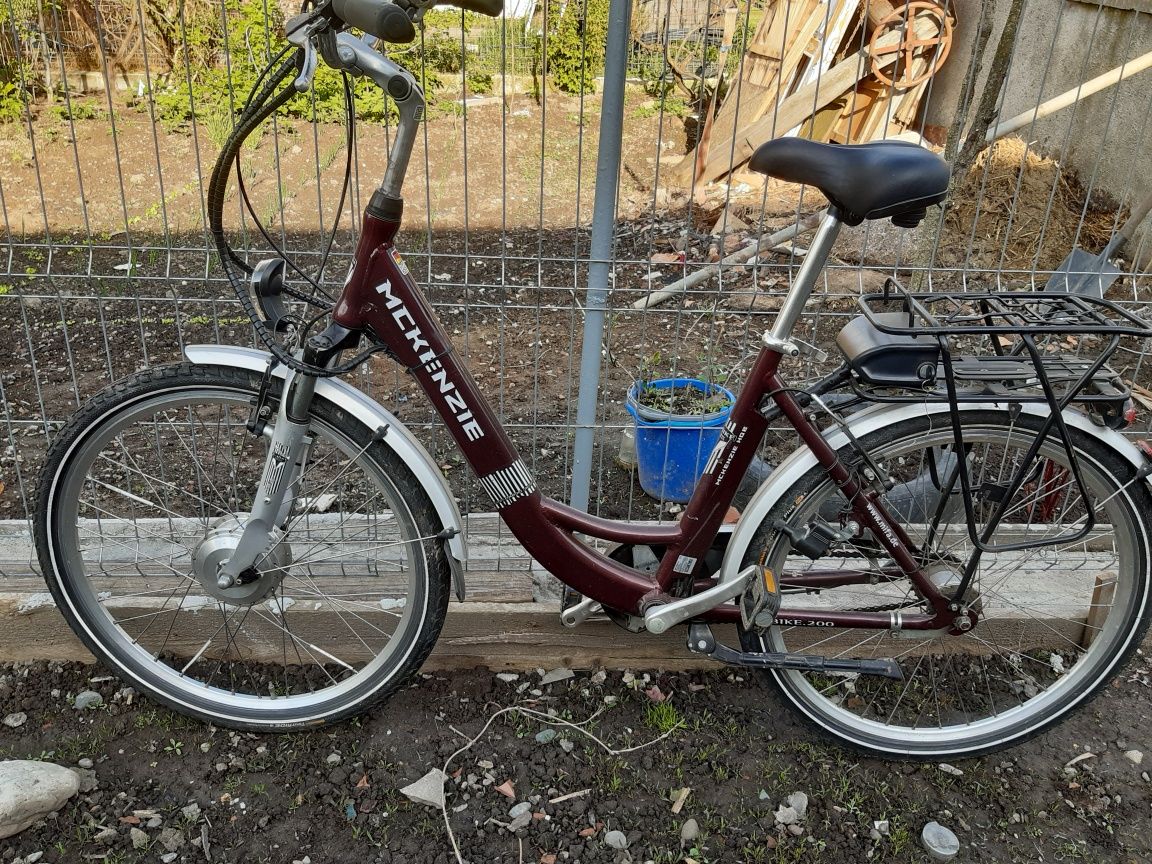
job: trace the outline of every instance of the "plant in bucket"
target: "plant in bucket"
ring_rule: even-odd
[[[626,408],[634,420],[637,471],[642,490],[654,498],[683,504],[688,501],[735,402],[735,395],[723,386],[692,378],[666,378],[636,381],[627,393]]]

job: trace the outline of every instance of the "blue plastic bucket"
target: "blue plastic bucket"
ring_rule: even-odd
[[[635,420],[637,470],[641,486],[646,493],[654,498],[680,503],[688,502],[729,415],[736,396],[721,386],[689,378],[669,378],[634,384],[628,393],[626,408]],[[638,396],[642,386],[646,388],[667,389],[693,387],[706,394],[723,393],[731,403],[721,410],[702,415],[675,415],[638,404]]]

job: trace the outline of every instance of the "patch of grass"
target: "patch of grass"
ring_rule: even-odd
[[[674,705],[668,701],[661,702],[650,702],[645,709],[645,720],[648,725],[655,729],[661,734],[667,734],[683,723],[683,719]]]

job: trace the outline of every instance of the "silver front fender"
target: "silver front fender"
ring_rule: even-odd
[[[786,458],[760,487],[744,510],[727,547],[719,577],[724,582],[740,578],[740,566],[760,524],[803,476],[818,464],[814,455],[806,448],[801,448]],[[945,428],[950,428],[949,405],[940,403],[875,405],[845,418],[852,435],[859,439],[879,429],[917,417],[934,417]],[[1119,432],[1094,424],[1089,417],[1075,410],[1065,410],[1064,415],[1066,424],[1092,435],[1137,468],[1142,468],[1147,462],[1140,450]],[[824,438],[834,450],[848,444],[848,438],[838,426],[824,431]],[[1023,403],[1018,406],[1025,413],[1046,417],[1049,413],[1046,403]],[[1004,404],[986,403],[967,403],[960,406],[960,411],[1003,410]]]
[[[381,442],[393,450],[409,469],[432,502],[442,527],[455,532],[447,543],[455,593],[461,601],[465,595],[463,565],[467,558],[462,518],[447,481],[429,453],[397,418],[364,393],[339,378],[319,379],[315,392],[355,417],[372,430],[386,425],[390,431]],[[263,374],[271,357],[267,352],[236,346],[210,345],[191,345],[184,348],[185,357],[192,363],[244,369]],[[273,374],[283,380],[288,370],[278,365]]]

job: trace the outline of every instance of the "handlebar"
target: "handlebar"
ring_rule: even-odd
[[[392,43],[407,43],[415,40],[415,26],[406,11],[388,0],[330,0],[333,13],[345,23]]]
[[[492,17],[499,17],[503,11],[504,5],[504,0],[451,0],[451,4],[463,9]]]
[[[426,4],[416,2],[407,7],[398,5],[390,0],[331,0],[332,13],[346,24],[364,31],[392,43],[409,43],[415,39],[415,30],[410,9],[418,9]],[[451,0],[452,5],[492,17],[497,17],[503,12],[504,0]],[[439,4],[435,0],[427,6]]]

